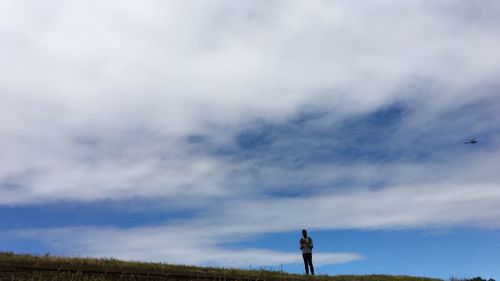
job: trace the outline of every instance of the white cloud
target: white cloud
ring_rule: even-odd
[[[377,5],[348,1],[302,3],[298,1],[234,4],[218,1],[201,3],[186,1],[148,1],[140,4],[124,1],[49,2],[41,5],[35,1],[19,3],[7,1],[2,4],[1,37],[9,44],[2,45],[2,97],[4,114],[12,114],[16,126],[50,128],[65,131],[83,126],[111,128],[144,124],[157,130],[176,135],[198,130],[208,121],[230,126],[253,117],[282,118],[321,92],[335,110],[351,112],[370,110],[398,97],[394,90],[414,77],[425,77],[436,81],[446,89],[432,98],[436,104],[461,103],[482,93],[457,97],[458,90],[494,77],[499,70],[500,58],[495,51],[500,47],[498,29],[487,29],[492,23],[479,21],[467,26],[461,17],[446,16],[439,4],[389,1]],[[27,112],[36,119],[25,120]]]
[[[228,249],[224,244],[235,241],[235,236],[230,233],[226,233],[224,228],[220,228],[190,222],[184,225],[173,225],[158,227],[144,227],[128,229],[69,228],[63,229],[27,231],[21,231],[14,234],[18,236],[31,239],[37,237],[60,252],[69,255],[87,255],[97,257],[111,257],[130,260],[143,260],[169,263],[174,264],[213,265],[229,267],[272,266],[287,264],[301,263],[301,256],[297,248],[295,252],[287,252],[265,249],[250,248],[240,249]],[[315,265],[346,263],[362,259],[362,255],[356,253],[338,252],[319,252],[315,254]]]
[[[298,231],[297,228],[305,227],[313,231],[337,229],[380,229],[437,228],[461,226],[468,226],[484,228],[499,228],[500,208],[497,203],[500,198],[500,190],[497,185],[478,184],[472,185],[439,183],[397,187],[378,190],[355,190],[339,192],[318,196],[294,198],[259,198],[242,201],[221,201],[199,217],[175,221],[167,225],[151,227],[113,228],[103,228],[89,227],[40,230],[27,230],[11,232],[14,236],[40,240],[63,254],[72,255],[109,256],[125,259],[161,261],[192,264],[233,266],[264,265],[274,265],[300,262],[300,256],[292,252],[282,252],[265,249],[231,249],[229,245],[265,234]],[[346,253],[324,252],[318,251],[315,256],[318,264],[344,263],[361,259],[363,255],[356,253]]]

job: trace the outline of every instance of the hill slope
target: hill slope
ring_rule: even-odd
[[[312,279],[306,276],[275,271],[259,270],[244,270],[171,265],[157,263],[131,262],[109,259],[74,258],[43,256],[19,255],[11,253],[0,253],[0,281],[24,280],[37,281],[43,280],[66,281],[77,281],[81,280],[88,281],[131,280],[159,280],[188,281],[192,280],[203,281],[262,281],[266,280],[275,281],[302,281]],[[371,275],[342,275],[338,276],[318,276],[313,279],[320,281],[443,281],[438,279],[403,276]]]

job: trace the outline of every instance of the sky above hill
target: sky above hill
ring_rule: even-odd
[[[493,278],[500,279],[497,262],[500,258],[500,88],[500,2],[495,0],[473,1],[152,1],[6,1],[0,1],[0,251],[105,257],[173,263],[246,268],[267,268],[303,272],[298,244],[301,228],[308,229],[316,244],[313,260],[318,272],[332,274],[376,273]],[[479,143],[463,144],[471,136]]]

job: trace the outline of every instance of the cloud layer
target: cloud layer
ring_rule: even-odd
[[[211,239],[219,235],[239,241],[265,233],[297,230],[306,216],[314,218],[308,227],[315,229],[345,229],[428,228],[458,226],[499,227],[500,210],[493,202],[498,202],[500,181],[495,165],[500,159],[500,119],[496,111],[500,103],[497,78],[500,73],[500,23],[497,18],[500,6],[496,1],[439,3],[428,1],[385,1],[374,3],[351,1],[241,1],[232,4],[225,1],[148,1],[138,4],[132,1],[45,1],[3,1],[0,5],[0,169],[0,205],[54,204],[60,201],[92,202],[143,199],[167,209],[202,209],[204,213],[181,222],[145,230],[140,224],[133,228],[36,230],[15,233],[38,238],[58,248],[73,249],[79,253],[160,260],[167,255],[178,263],[256,264],[256,260],[266,264],[297,261],[295,255],[263,249],[232,250],[223,248]],[[167,233],[187,235],[197,228],[208,235],[191,238],[194,244],[157,249],[157,241]],[[361,258],[359,253],[325,253],[317,255],[318,262],[329,263],[347,262]],[[462,146],[464,137],[480,136],[480,146]]]

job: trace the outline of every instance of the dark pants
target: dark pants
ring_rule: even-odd
[[[314,270],[312,262],[312,253],[306,253],[301,255],[303,255],[303,258],[305,267],[305,271],[308,276],[309,273],[309,269],[310,267],[311,274],[314,275]]]

